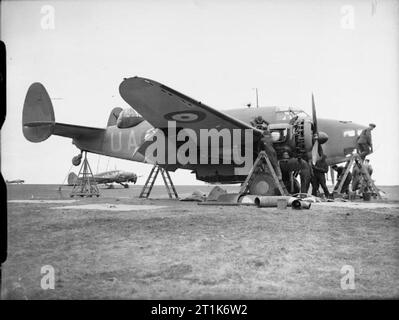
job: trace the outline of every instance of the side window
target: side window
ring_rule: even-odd
[[[356,134],[355,130],[347,130],[343,132],[343,136],[346,137],[354,137]]]

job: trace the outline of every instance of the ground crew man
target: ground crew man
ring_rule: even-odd
[[[359,160],[356,160],[352,171],[352,191],[356,191],[362,188],[363,184],[365,184],[364,178],[362,172],[362,170],[358,161]],[[372,166],[369,164],[369,160],[367,159],[366,159],[363,164],[363,172],[367,171],[370,177],[372,176],[373,170]]]
[[[300,189],[296,189],[294,183],[292,186],[291,183],[291,176],[292,170],[289,163],[290,161],[290,157],[288,152],[284,151],[282,155],[282,159],[279,162],[280,168],[282,172],[282,179],[287,190],[291,193],[298,193]]]
[[[341,193],[345,193],[348,194],[349,192],[349,185],[352,179],[352,175],[351,172],[348,172],[348,174],[343,184],[341,191]],[[341,166],[339,168],[337,165],[333,165],[332,168],[333,169],[338,173],[338,181],[335,187],[334,186],[334,190],[338,189],[338,187],[340,183],[340,178],[343,177],[345,169],[345,168]]]
[[[262,137],[259,141],[258,146],[258,153],[262,151],[265,151],[270,161],[279,180],[283,179],[282,178],[282,175],[278,161],[277,154],[273,146],[273,140],[269,130],[267,129],[263,131],[263,133]]]
[[[288,152],[284,151],[282,158],[284,158],[280,162],[280,166],[283,173],[283,179],[284,183],[287,188],[287,190],[291,190],[291,172],[296,171],[300,174],[300,193],[307,193],[311,182],[312,173],[312,169],[308,162],[300,158],[290,158]],[[296,185],[294,183],[294,189],[296,189]]]
[[[265,120],[264,120],[262,116],[256,116],[254,120],[252,122],[251,120],[251,125],[257,129],[262,130],[267,130],[268,128],[269,123]]]
[[[375,124],[371,123],[368,128],[364,129],[359,136],[357,140],[357,146],[358,152],[362,160],[364,160],[367,155],[373,152],[372,139],[371,132],[376,126]]]
[[[366,159],[363,165],[364,167],[367,171],[370,176],[372,175],[373,171],[373,169],[371,165],[370,164],[370,160],[368,159]]]
[[[352,170],[352,191],[354,192],[360,188],[362,178],[360,166],[358,162],[358,160],[356,160]]]
[[[326,185],[326,180],[325,175],[328,171],[328,165],[326,161],[326,155],[323,154],[320,159],[316,161],[316,162],[313,166],[312,188],[312,195],[317,197],[317,194],[320,186],[321,186],[324,192],[325,197],[327,198],[331,197],[328,189]]]
[[[307,194],[311,183],[313,172],[311,165],[306,161],[298,157],[297,161],[299,162],[300,170],[299,172],[301,185],[301,193]]]

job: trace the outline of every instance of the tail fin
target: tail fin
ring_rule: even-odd
[[[55,120],[54,111],[51,100],[44,86],[40,83],[33,83],[29,88],[27,92],[23,108],[22,125],[24,137],[31,142],[40,142],[45,140],[51,136],[52,134],[75,139],[82,136],[86,137],[90,136],[101,137],[105,130],[100,128],[96,128],[60,123],[56,123]]]
[[[75,185],[78,181],[78,177],[74,172],[70,172],[68,176],[68,185]]]
[[[119,116],[123,109],[119,107],[114,107],[116,108],[113,108],[109,116],[108,120],[107,127],[116,125],[117,124],[117,120]]]
[[[40,142],[46,140],[53,133],[55,125],[55,119],[54,112],[51,100],[44,86],[40,83],[33,83],[29,88],[26,96],[23,108],[23,118],[22,116],[23,133],[26,139],[32,142]]]

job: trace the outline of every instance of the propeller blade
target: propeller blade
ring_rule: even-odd
[[[312,133],[317,134],[318,134],[317,119],[316,113],[316,109],[314,100],[314,96],[312,92],[312,114],[313,122],[314,132]]]
[[[323,150],[320,143],[319,142],[319,135],[318,130],[317,119],[315,103],[314,99],[314,95],[312,92],[312,111],[313,129],[314,141],[312,151],[312,163],[315,164],[320,158],[323,154]]]
[[[319,152],[319,145],[318,140],[316,140],[313,146],[312,151],[312,163],[315,164],[317,160],[319,160],[320,157]]]
[[[320,157],[324,154],[323,149],[321,144],[317,139],[318,145],[318,154]]]

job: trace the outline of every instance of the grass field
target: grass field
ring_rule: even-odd
[[[193,203],[165,199],[145,200],[137,198],[139,187],[128,189],[101,190],[103,195],[97,199],[86,199],[62,203],[9,202],[9,253],[7,262],[3,266],[3,280],[2,297],[7,299],[245,299],[342,298],[346,299],[367,298],[399,298],[399,208],[397,187],[384,188],[391,200],[391,205],[366,209],[353,206],[337,207],[315,204],[308,210],[278,210],[274,208],[203,206]],[[70,200],[68,187],[59,193],[56,186],[38,186],[21,185],[10,187],[8,194],[10,200],[34,200],[41,199]],[[345,265],[353,266],[355,273],[355,290],[341,289],[341,268]],[[45,264],[55,268],[55,290],[43,290],[40,284],[43,276],[40,272]],[[66,206],[78,206],[84,204],[103,204],[104,208],[100,210],[78,209],[65,209]],[[208,192],[211,187],[198,187],[178,186],[178,192],[190,194],[195,188]],[[121,205],[133,205],[129,211],[110,211]],[[160,186],[155,189],[155,197],[164,196],[164,189]]]

